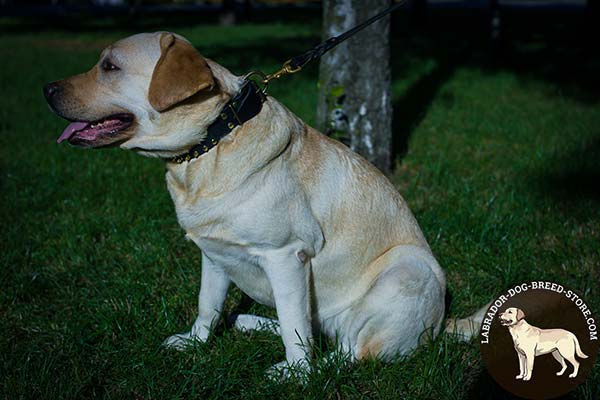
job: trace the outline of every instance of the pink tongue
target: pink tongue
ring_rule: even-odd
[[[57,141],[57,143],[60,143],[68,139],[77,131],[83,130],[85,128],[90,124],[86,122],[73,122],[68,125],[60,136]]]

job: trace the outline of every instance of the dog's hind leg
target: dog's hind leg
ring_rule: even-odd
[[[234,320],[233,325],[235,329],[242,331],[251,331],[249,330],[265,331],[280,335],[280,325],[278,320],[258,316],[249,314],[241,314],[234,316]]]
[[[427,250],[413,246],[403,245],[392,248],[376,261],[380,265],[370,265],[381,271],[362,300],[355,305],[347,317],[346,331],[351,343],[352,355],[357,359],[369,358],[378,356],[386,360],[398,355],[408,354],[429,336],[434,337],[439,331],[443,321],[444,307],[445,279],[437,262]]]
[[[574,378],[577,376],[580,362],[575,357],[576,350],[576,346],[575,342],[576,338],[572,334],[564,338],[560,339],[557,343],[558,352],[559,350],[561,356],[565,359],[573,366],[574,370],[570,375],[569,373],[569,378]]]
[[[565,362],[563,357],[558,350],[556,350],[551,353],[554,358],[561,364],[562,369],[558,372],[555,374],[558,376],[564,375],[563,374],[567,368],[567,364]]]
[[[575,378],[577,376],[580,362],[575,358],[574,350],[573,352],[569,354],[565,354],[561,355],[570,363],[571,363],[574,369],[572,373],[568,375],[570,379],[571,378]]]

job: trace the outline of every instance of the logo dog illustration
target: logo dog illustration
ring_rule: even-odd
[[[525,313],[521,309],[514,307],[510,307],[500,314],[499,318],[501,325],[508,327],[510,333],[512,337],[515,349],[518,355],[520,372],[515,379],[521,379],[528,382],[531,378],[534,366],[534,360],[536,356],[551,353],[554,358],[561,364],[562,369],[556,373],[557,377],[563,375],[567,368],[566,359],[574,368],[573,372],[569,374],[569,378],[575,378],[578,373],[580,363],[576,359],[575,355],[582,359],[589,358],[582,351],[577,338],[574,334],[569,331],[562,329],[543,329],[530,325],[525,319]]]

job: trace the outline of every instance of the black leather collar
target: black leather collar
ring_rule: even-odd
[[[232,131],[236,127],[251,119],[261,111],[262,105],[266,98],[266,96],[253,80],[247,80],[242,86],[239,92],[223,107],[219,116],[207,129],[207,135],[203,141],[193,147],[187,152],[174,157],[168,158],[167,161],[180,164],[191,160],[204,154],[217,145],[221,139]]]

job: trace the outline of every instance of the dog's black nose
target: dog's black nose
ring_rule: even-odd
[[[61,90],[61,86],[57,83],[55,81],[44,86],[43,91],[45,98],[49,101],[50,101],[52,97],[56,95]]]

